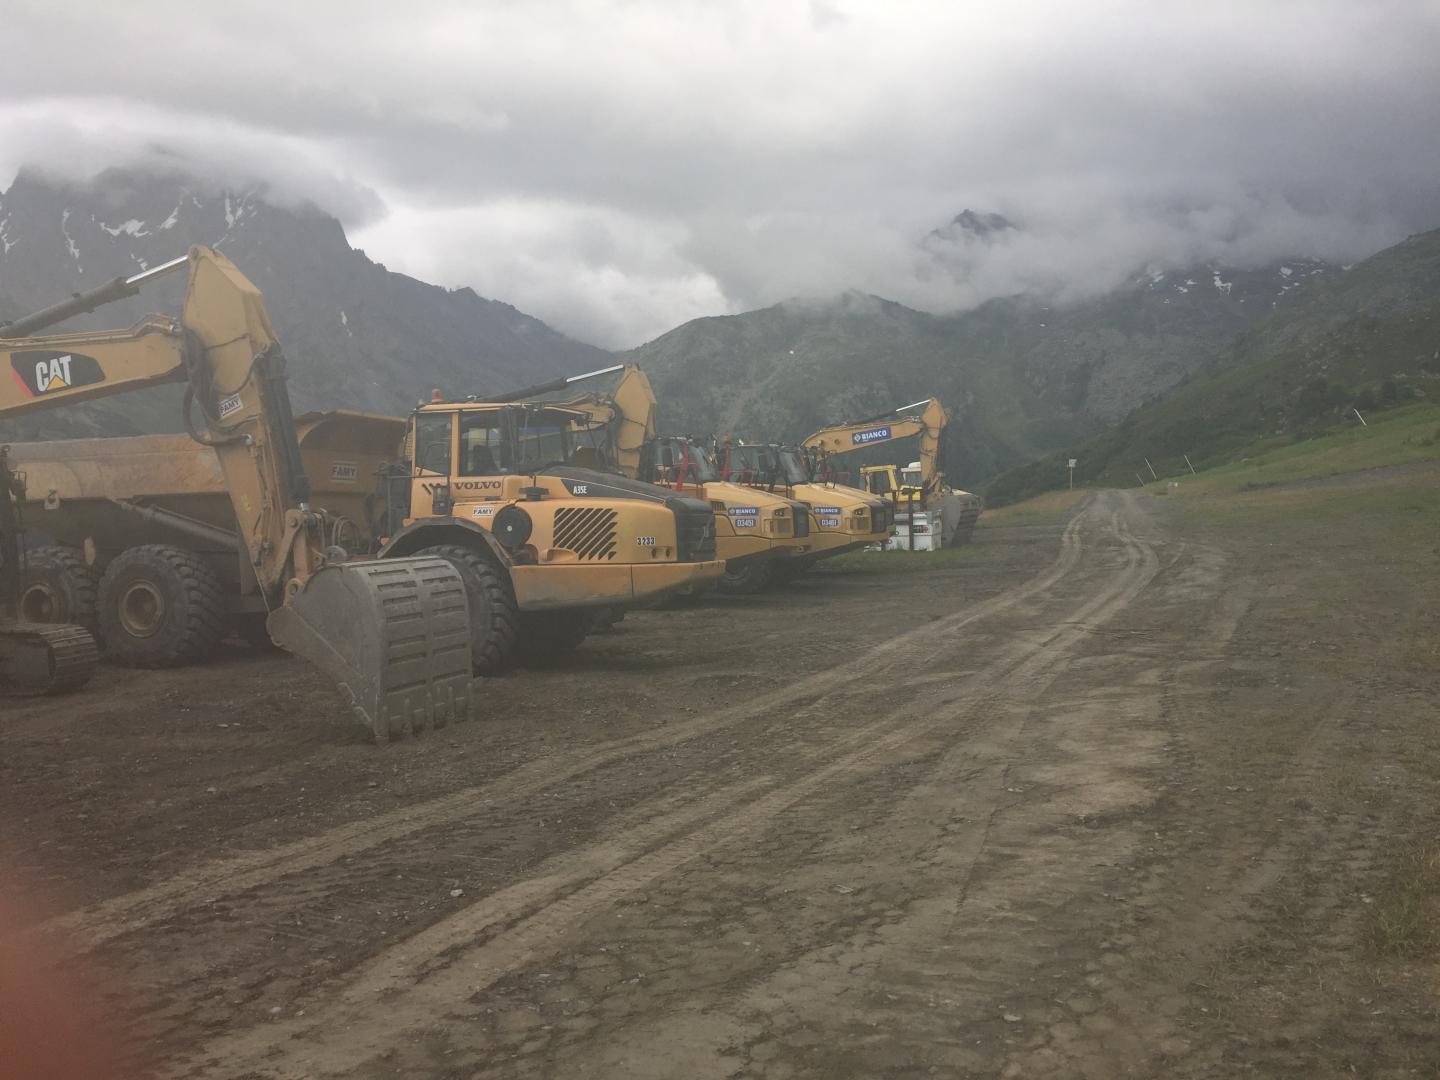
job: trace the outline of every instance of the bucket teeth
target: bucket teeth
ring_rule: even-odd
[[[463,581],[451,563],[441,558],[426,557],[410,559],[374,560],[328,566],[314,575],[301,592],[270,616],[268,628],[275,641],[332,676],[358,719],[381,741],[412,735],[474,717],[475,701],[472,687],[469,610]]]

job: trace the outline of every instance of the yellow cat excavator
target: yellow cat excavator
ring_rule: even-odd
[[[904,468],[893,464],[862,466],[860,470],[866,490],[890,500],[897,517],[896,546],[931,546],[930,538],[939,538],[938,547],[968,543],[982,507],[978,496],[946,486],[940,462],[943,433],[950,417],[938,399],[928,398],[858,421],[829,426],[809,435],[802,445],[820,454],[823,465],[833,473],[835,459],[851,452],[904,439],[919,437],[919,460]],[[923,535],[925,544],[916,545]]]
[[[258,290],[228,259],[199,245],[182,258],[106,285],[0,328],[0,419],[166,383],[185,383],[185,421],[193,439],[214,448],[234,510],[236,558],[266,601],[270,638],[331,676],[363,722],[381,739],[473,716],[469,619],[464,581],[449,561],[434,557],[348,560],[325,509],[314,506],[285,382],[285,359]],[[102,625],[108,618],[126,631],[122,638],[169,657],[199,651],[222,631],[222,600],[213,571],[182,546],[147,544],[129,548],[111,560],[99,582]],[[0,617],[0,675],[24,689],[75,681],[65,641],[36,632],[35,623],[54,612],[20,610]],[[129,329],[35,336],[65,319],[136,292],[156,276],[189,270],[188,292],[180,319],[154,314]],[[12,582],[25,559],[15,522],[0,508],[1,558]],[[18,501],[15,471],[3,466],[9,502]],[[33,589],[28,595],[43,608],[58,593]],[[77,559],[76,574],[94,572]]]

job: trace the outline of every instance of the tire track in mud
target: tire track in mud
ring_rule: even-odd
[[[189,1064],[222,1076],[251,1071],[271,1077],[345,1073],[392,1046],[404,1032],[434,1024],[474,994],[547,953],[567,931],[711,849],[753,834],[793,807],[847,775],[872,769],[876,760],[944,727],[951,742],[993,714],[1043,691],[1092,632],[1132,604],[1156,574],[1159,562],[1151,545],[1136,539],[1115,510],[1103,526],[1122,549],[1122,557],[1093,594],[1047,632],[1014,637],[986,668],[946,687],[928,689],[883,719],[832,735],[822,746],[807,748],[798,773],[757,778],[743,788],[729,787],[700,796],[684,810],[666,812],[618,837],[549,859],[524,880],[492,894],[386,951],[340,983],[339,993],[306,1008],[314,1017],[261,1025],[219,1038]],[[989,615],[1009,609],[1068,574],[1080,557],[1079,527],[1099,516],[1089,507],[1073,519],[1056,565],[993,607]],[[957,628],[981,616],[973,612],[951,618]]]
[[[916,648],[942,638],[951,641],[978,623],[997,617],[1064,581],[1079,565],[1083,549],[1080,532],[1096,518],[1093,496],[1067,524],[1055,562],[1022,585],[985,601],[875,645],[858,658],[734,706],[711,712],[652,732],[533,761],[500,778],[422,803],[414,804],[280,846],[203,864],[138,890],[45,921],[29,933],[61,932],[93,947],[167,919],[184,910],[241,893],[446,824],[492,811],[495,807],[524,799],[544,789],[642,753],[666,749],[785,707],[847,693],[885,673],[897,654],[909,657]]]
[[[1258,581],[1233,585],[1219,597],[1210,618],[1185,645],[1185,657],[1168,670],[1162,684],[1163,713],[1170,740],[1170,787],[1174,818],[1206,823],[1200,838],[1170,839],[1166,856],[1136,883],[1127,909],[1154,927],[1131,952],[1129,969],[1092,974],[1084,991],[1111,1014],[1138,1017],[1123,1038],[1112,1031],[1088,1031],[1063,1007],[1048,1017],[1045,1044],[1008,1055],[1005,1066],[1026,1076],[1070,1076],[1085,1068],[1114,1075],[1160,1069],[1179,1072],[1181,1067],[1226,1071],[1225,1056],[1233,1037],[1220,1020],[1193,1016],[1201,1000],[1220,999],[1213,973],[1229,954],[1274,948],[1274,935],[1329,929],[1334,922],[1356,917],[1353,882],[1377,857],[1369,826],[1355,815],[1296,814],[1295,803],[1314,796],[1328,764],[1355,759],[1357,751],[1342,721],[1354,712],[1354,688],[1342,688],[1304,721],[1287,725],[1294,739],[1269,763],[1277,774],[1258,785],[1252,761],[1242,770],[1214,751],[1213,682],[1232,665],[1231,647],[1260,587]],[[1278,1059],[1299,1070],[1313,1064],[1282,1034]],[[1187,1008],[1192,1022],[1212,1024],[1208,1039],[1195,1039],[1184,1023]],[[1286,825],[1278,832],[1265,827],[1278,820]],[[1176,849],[1183,849],[1189,857],[1177,863]]]
[[[619,1028],[626,1061],[667,1060],[675,1075],[710,1075],[716,1060],[745,1061],[749,1046],[765,1043],[775,1052],[773,1025],[779,1013],[812,1044],[817,1033],[881,1027],[903,1032],[918,1010],[923,1016],[941,998],[985,997],[997,984],[1012,988],[1025,984],[1036,964],[1036,953],[1015,945],[947,970],[937,956],[957,947],[949,941],[967,903],[977,864],[988,855],[996,822],[1007,812],[1029,804],[1011,785],[1015,765],[1037,766],[1028,753],[1035,707],[1086,641],[1133,604],[1159,571],[1159,562],[1149,544],[1127,548],[1126,589],[1104,594],[1066,619],[1065,656],[1043,651],[1008,672],[1003,693],[986,695],[973,703],[965,731],[945,731],[945,744],[893,807],[860,832],[835,834],[823,820],[833,807],[824,802],[804,808],[809,827],[787,818],[786,834],[834,837],[823,858],[830,874],[843,878],[863,898],[881,881],[907,879],[905,911],[882,926],[856,929],[840,908],[811,914],[839,935],[811,931],[805,950],[726,989],[719,1001],[669,1003],[677,1011],[701,1008],[707,1020],[680,1050],[665,1032],[637,1017],[642,1041],[627,1026]],[[605,1057],[606,1046],[584,1045],[547,1058],[544,1070],[562,1076],[582,1058]],[[1157,696],[1154,690],[1126,687],[1107,709],[1130,708]],[[1039,928],[1024,923],[1014,940],[1035,947]],[[806,1058],[807,1075],[824,1075],[821,1060]],[[1128,528],[1117,522],[1117,538],[1129,543]],[[997,916],[983,900],[981,920]],[[800,864],[786,861],[788,870],[801,874]],[[1000,842],[1016,851],[1014,836]],[[1132,573],[1137,556],[1142,563],[1138,576]],[[982,941],[989,931],[971,929]],[[1054,853],[1031,852],[1043,860]]]

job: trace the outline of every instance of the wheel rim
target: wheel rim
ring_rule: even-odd
[[[165,602],[159,591],[149,582],[140,581],[132,583],[125,588],[118,600],[118,618],[125,632],[133,637],[144,638],[152,635],[161,627],[165,612]]]
[[[20,598],[19,610],[22,619],[27,622],[48,623],[56,623],[63,622],[63,599],[49,586],[42,583],[34,583],[25,589]]]

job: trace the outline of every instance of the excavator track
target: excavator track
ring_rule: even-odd
[[[59,624],[17,623],[0,626],[0,685],[8,692],[31,696],[51,695],[64,693],[80,688],[92,678],[98,665],[98,648],[94,637],[83,627]]]

